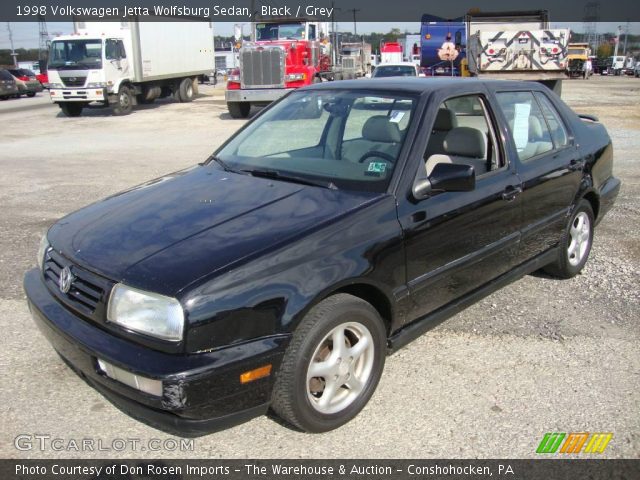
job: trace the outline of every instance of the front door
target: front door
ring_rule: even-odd
[[[423,316],[452,302],[506,272],[513,266],[518,246],[521,215],[520,181],[515,172],[514,165],[510,164],[496,133],[495,117],[484,94],[474,94],[448,99],[440,104],[434,124],[427,133],[429,137],[424,158],[427,175],[438,162],[469,164],[473,166],[476,174],[476,187],[470,192],[435,192],[428,198],[418,201],[407,201],[399,205],[399,217],[405,236],[407,278],[414,311],[407,316],[409,320]]]

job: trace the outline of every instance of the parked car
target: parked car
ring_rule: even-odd
[[[437,324],[512,281],[541,268],[558,277],[570,278],[583,270],[593,242],[594,228],[613,205],[621,184],[612,174],[613,150],[606,128],[593,117],[577,115],[548,88],[534,82],[416,78],[327,82],[295,91],[263,110],[201,164],[143,184],[72,213],[55,223],[43,238],[37,257],[38,267],[26,273],[24,285],[32,315],[43,334],[71,367],[123,410],[156,427],[183,435],[198,435],[239,423],[271,410],[287,422],[309,433],[331,430],[355,417],[370,399],[381,376],[387,353],[398,349]]]
[[[397,63],[393,63],[381,64],[376,67],[372,74],[372,78],[393,77],[415,77],[419,75],[419,67],[415,63],[409,62],[401,62]]]
[[[16,84],[15,79],[8,70],[4,69],[0,69],[0,100],[6,100],[10,97],[18,95],[18,88]]]
[[[637,61],[634,67],[634,75],[636,78],[640,77],[640,61]]]
[[[29,97],[34,97],[39,92],[43,92],[43,87],[36,77],[35,73],[27,69],[9,69],[9,71],[14,77],[19,90],[18,95],[26,95]]]

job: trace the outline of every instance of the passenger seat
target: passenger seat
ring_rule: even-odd
[[[487,172],[485,138],[482,132],[476,129],[468,127],[457,127],[452,129],[446,136],[443,143],[445,153],[431,155],[426,162],[426,167],[427,175],[430,175],[436,164],[441,163],[445,163],[464,164],[473,166],[477,177]]]
[[[440,107],[437,112],[433,128],[427,146],[425,153],[425,159],[426,159],[435,154],[444,154],[444,140],[448,133],[454,128],[458,126],[456,114],[451,110]]]

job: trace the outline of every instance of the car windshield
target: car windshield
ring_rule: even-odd
[[[374,70],[373,77],[383,77],[406,76],[416,76],[416,72],[415,67],[411,66],[395,65],[389,65],[387,66],[379,66]]]
[[[305,37],[305,31],[304,24],[300,23],[288,23],[284,24],[256,24],[256,39],[259,41],[285,39],[303,40]]]
[[[284,180],[304,180],[332,188],[381,192],[386,190],[400,153],[415,108],[416,98],[405,95],[350,91],[322,91],[294,92],[250,123],[216,153],[215,157],[227,168],[251,174],[278,177]]]
[[[56,69],[64,68],[81,69],[102,69],[102,41],[99,39],[79,39],[77,40],[61,40],[52,42],[50,49],[49,68]]]

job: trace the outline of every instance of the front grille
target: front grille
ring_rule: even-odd
[[[61,75],[61,80],[66,87],[81,87],[85,86],[87,76],[62,77]]]
[[[50,289],[61,301],[74,310],[91,319],[99,319],[104,313],[107,297],[111,287],[111,282],[88,271],[74,264],[54,250],[50,250],[45,257],[43,271],[46,284]],[[63,293],[59,287],[59,281],[61,270],[68,266],[74,278],[68,293]]]
[[[342,64],[343,68],[348,69],[355,69],[355,58],[347,57],[343,57],[342,62]]]
[[[269,47],[261,48],[245,48],[240,51],[241,86],[244,88],[267,88],[284,87],[284,57],[285,53],[283,49],[279,47]]]

